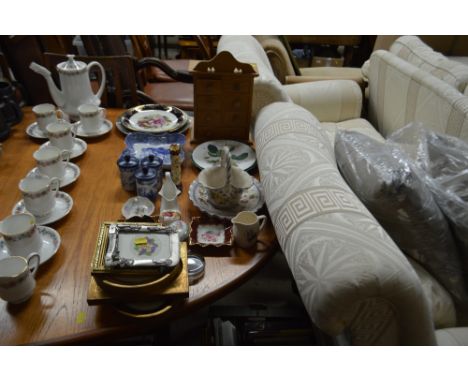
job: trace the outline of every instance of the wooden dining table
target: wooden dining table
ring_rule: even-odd
[[[115,121],[124,110],[107,109],[107,117],[113,124],[112,130],[104,136],[88,139],[86,152],[72,161],[80,167],[80,176],[75,182],[62,189],[73,198],[73,207],[69,214],[49,226],[57,231],[61,238],[61,244],[56,254],[48,261],[40,266],[36,276],[37,284],[33,295],[27,302],[16,305],[0,300],[0,345],[35,344],[91,344],[108,343],[116,339],[153,332],[179,318],[186,317],[199,308],[215,301],[240,286],[270,259],[278,247],[273,227],[269,221],[261,232],[256,247],[246,250],[231,246],[207,251],[203,248],[194,248],[197,253],[204,255],[206,263],[205,276],[189,288],[189,296],[166,313],[153,318],[137,319],[120,314],[112,305],[89,306],[87,302],[91,263],[99,228],[102,222],[122,220],[121,209],[126,200],[135,194],[124,190],[121,185],[117,160],[125,146],[125,135],[116,128]],[[25,107],[23,122],[13,127],[11,135],[3,144],[3,151],[0,155],[0,221],[10,215],[15,204],[22,198],[18,184],[36,164],[32,154],[47,140],[38,140],[27,135],[26,129],[35,119],[30,107]],[[203,215],[188,198],[188,188],[199,172],[191,163],[191,153],[194,147],[187,132],[186,155],[182,168],[183,191],[179,197],[182,219],[189,224],[192,217]],[[159,212],[159,199],[155,209]]]

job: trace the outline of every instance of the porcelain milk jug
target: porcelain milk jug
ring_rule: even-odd
[[[257,216],[255,213],[248,211],[242,211],[235,216],[231,221],[233,224],[233,233],[235,244],[242,248],[247,248],[251,247],[256,244],[258,234],[260,230],[264,227],[266,220],[266,215],[261,215]]]
[[[56,105],[68,115],[73,120],[79,120],[78,107],[83,104],[90,104],[99,105],[106,81],[105,71],[101,64],[95,61],[86,64],[83,62],[74,60],[74,55],[67,55],[69,60],[58,64],[56,68],[59,73],[61,90],[57,88],[52,78],[50,71],[34,62],[30,63],[30,69],[43,76],[46,80],[51,95]],[[102,74],[101,83],[98,92],[94,94],[91,87],[91,82],[89,76],[89,71],[92,66],[98,66]]]
[[[0,260],[0,298],[8,302],[15,304],[23,302],[29,299],[33,294],[36,283],[34,277],[40,262],[40,257],[38,253],[31,253],[27,258],[12,256],[7,257]],[[35,264],[33,267],[32,263],[34,259]]]

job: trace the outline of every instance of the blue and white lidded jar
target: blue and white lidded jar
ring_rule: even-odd
[[[157,174],[155,170],[149,167],[143,167],[138,171],[136,172],[135,176],[136,180],[136,184],[137,194],[139,196],[145,197],[154,202],[158,193],[157,185],[158,181]]]
[[[122,187],[127,191],[135,191],[136,187],[135,174],[138,168],[139,163],[137,158],[129,153],[125,153],[120,156],[117,162],[120,172]]]
[[[151,168],[156,171],[157,181],[157,185],[156,187],[158,192],[160,190],[162,183],[162,177],[163,159],[153,154],[150,154],[146,156],[140,161],[140,165],[142,168],[145,167]]]

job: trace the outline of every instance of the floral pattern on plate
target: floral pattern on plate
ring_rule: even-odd
[[[224,220],[212,217],[194,217],[191,222],[190,229],[190,245],[209,246],[215,246],[232,245],[232,226],[229,220]]]

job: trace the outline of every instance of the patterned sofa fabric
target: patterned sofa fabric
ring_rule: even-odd
[[[346,332],[354,344],[434,344],[435,340],[429,304],[423,293],[422,287],[415,272],[403,254],[345,183],[336,166],[333,148],[325,131],[317,120],[305,109],[290,103],[275,103],[261,109],[255,127],[255,138],[260,176],[265,192],[266,201],[279,241],[296,281],[303,301],[313,321],[328,334],[335,335]]]
[[[424,126],[436,132],[452,135],[468,141],[468,98],[448,84],[407,62],[387,51],[376,51],[371,55],[369,70],[369,117],[370,121],[384,137],[413,121],[423,122]]]
[[[464,64],[451,60],[442,54],[434,51],[431,47],[427,45],[416,36],[402,36],[395,41],[390,48],[390,52],[417,67],[427,72],[449,84],[462,93],[465,92],[468,82],[468,66]]]

